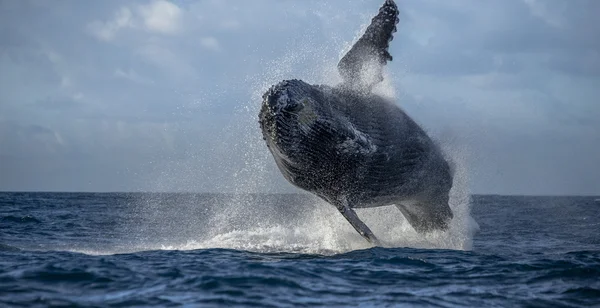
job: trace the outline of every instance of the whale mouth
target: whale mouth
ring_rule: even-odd
[[[299,104],[294,102],[284,93],[276,92],[274,93],[267,93],[264,98],[263,105],[259,117],[259,121],[263,133],[263,137],[267,142],[269,146],[274,145],[280,147],[282,142],[289,141],[292,137],[297,116],[297,112],[304,108]]]
[[[291,98],[288,89],[279,89],[277,90],[269,90],[264,96],[263,106],[267,107],[275,116],[280,113],[284,113],[289,115],[297,113],[301,111],[304,107],[305,103]]]
[[[271,153],[281,163],[296,165],[307,160],[305,150],[314,133],[315,124],[320,120],[320,110],[314,87],[300,80],[287,80],[273,86],[264,93],[261,109],[259,116],[259,121],[263,136]]]
[[[259,120],[265,139],[268,138],[277,143],[280,139],[286,139],[298,134],[297,130],[314,121],[316,115],[309,103],[309,99],[306,97],[300,100],[290,94],[290,89],[284,86],[275,86],[268,90],[263,96],[263,103],[259,116]]]

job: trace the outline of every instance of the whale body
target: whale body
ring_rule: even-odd
[[[362,222],[353,209],[394,205],[399,209],[414,229],[422,233],[438,230],[445,230],[453,216],[448,201],[453,179],[452,171],[439,146],[434,143],[422,128],[392,101],[371,92],[372,88],[383,80],[383,66],[393,58],[388,51],[398,20],[398,9],[393,0],[386,0],[364,34],[341,60],[338,66],[343,82],[337,86],[312,85],[300,80],[285,80],[271,87],[264,95],[259,120],[264,140],[284,178],[294,185],[318,196],[336,207],[340,212],[365,239],[376,245],[380,244],[373,232]]]

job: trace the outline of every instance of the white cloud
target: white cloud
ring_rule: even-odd
[[[162,70],[166,75],[168,80],[173,81],[176,85],[187,80],[196,80],[197,76],[196,68],[190,64],[187,58],[181,54],[175,49],[160,43],[151,42],[137,48],[135,52],[136,54],[141,56],[143,60],[153,65]]]
[[[67,76],[62,76],[61,79],[61,87],[63,88],[67,88],[71,86],[72,86],[72,82],[70,78]]]
[[[241,24],[240,21],[232,19],[227,19],[220,23],[220,27],[223,29],[230,30],[236,30],[241,28]]]
[[[180,31],[181,27],[182,10],[176,5],[168,1],[162,0],[156,0],[144,6],[141,6],[139,11],[146,29],[150,31],[165,34],[173,34]]]
[[[134,28],[133,15],[130,9],[126,7],[123,7],[116,12],[113,19],[106,21],[107,22],[95,21],[88,25],[88,30],[92,35],[101,40],[105,41],[109,41],[113,40],[119,31],[126,28]]]
[[[128,7],[122,7],[114,14],[113,18],[106,21],[95,21],[87,25],[90,34],[103,41],[110,41],[114,40],[119,32],[125,29],[144,29],[152,33],[167,34],[174,34],[180,31],[181,27],[183,12],[177,5],[165,0],[155,0],[145,5],[142,5],[133,10]]]
[[[128,80],[135,83],[142,84],[150,84],[154,83],[153,81],[148,78],[144,76],[142,76],[135,71],[131,69],[125,71],[120,68],[119,68],[115,70],[114,75],[115,77]]]
[[[207,49],[215,51],[219,51],[220,49],[220,45],[217,39],[213,37],[204,37],[200,39],[200,42],[203,47]]]

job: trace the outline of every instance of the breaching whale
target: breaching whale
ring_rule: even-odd
[[[273,86],[264,94],[259,119],[263,137],[281,173],[292,184],[318,196],[334,206],[366,240],[376,245],[380,244],[375,235],[359,218],[353,209],[360,208],[396,205],[413,228],[421,233],[446,229],[453,215],[448,203],[453,177],[451,169],[440,148],[430,138],[423,129],[392,101],[372,93],[372,88],[383,80],[383,68],[392,58],[388,50],[398,23],[398,9],[393,0],[386,0],[363,35],[339,62],[338,66],[343,82],[336,86],[312,85],[300,80],[287,80]]]

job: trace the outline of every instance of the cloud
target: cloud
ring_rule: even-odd
[[[586,76],[592,78],[600,78],[600,49],[598,50],[584,50],[568,52],[555,53],[545,59],[547,67],[553,70],[573,76],[580,76],[578,77]]]
[[[237,20],[231,19],[225,19],[227,20],[223,20],[220,24],[220,26],[222,29],[231,30],[237,30],[241,28],[241,22]]]
[[[45,155],[57,155],[64,154],[67,145],[64,139],[60,133],[50,128],[36,124],[21,124],[10,121],[0,121],[0,150],[0,155],[10,156],[16,150],[22,155],[30,157],[42,157]]]
[[[103,41],[112,41],[121,30],[129,28],[134,28],[133,14],[130,9],[126,7],[123,7],[115,13],[113,18],[105,22],[97,21],[92,22],[88,26],[88,31],[94,36],[99,39]]]
[[[119,68],[115,70],[114,75],[115,77],[127,80],[136,83],[146,85],[152,84],[155,82],[150,79],[137,73],[137,72],[131,69],[125,71],[120,68]]]
[[[600,40],[596,39],[597,33],[600,23],[591,12],[600,10],[600,2],[592,0],[582,0],[574,2],[568,2],[557,0],[487,1],[483,3],[473,1],[467,6],[451,1],[424,0],[423,1],[401,4],[403,15],[399,26],[398,39],[403,42],[400,54],[396,53],[396,59],[405,59],[408,67],[413,73],[461,75],[491,73],[511,68],[513,74],[519,74],[529,67],[536,66],[540,69],[548,69],[575,74],[593,74],[595,67],[594,54],[600,52]],[[552,61],[558,61],[560,65],[554,65]],[[581,69],[590,65],[593,69]],[[494,62],[501,58],[502,63]],[[572,65],[573,69],[569,70],[568,65]]]
[[[563,17],[559,15],[554,13],[547,5],[549,1],[529,0],[523,0],[529,7],[533,15],[540,18],[549,24],[555,27],[559,28],[564,26],[564,21]],[[553,3],[553,5],[558,4],[563,10],[567,4],[565,1],[561,3]]]
[[[83,95],[80,93],[71,97],[64,96],[52,97],[48,97],[39,101],[34,104],[35,107],[40,108],[47,110],[69,110],[75,108],[81,107],[81,100],[83,99]]]
[[[178,33],[181,29],[181,19],[183,14],[181,9],[173,3],[165,0],[155,0],[150,3],[140,7],[139,11],[146,29],[150,31],[165,34],[173,34]]]
[[[215,51],[219,51],[221,47],[220,46],[219,42],[216,38],[212,37],[204,37],[200,39],[200,42],[203,47],[207,49]]]
[[[151,33],[171,35],[180,32],[181,28],[183,12],[177,5],[165,0],[154,0],[146,4],[134,7],[133,9],[127,6],[122,7],[114,13],[114,17],[106,21],[94,21],[88,24],[87,28],[90,34],[102,41],[113,41],[121,31],[128,29],[143,29]]]
[[[196,80],[198,72],[194,66],[190,65],[187,58],[178,52],[178,50],[172,46],[164,44],[160,41],[152,41],[140,46],[135,47],[135,54],[139,55],[148,63],[160,69],[166,76],[172,82],[181,84],[183,82]]]
[[[205,0],[201,1],[129,0],[83,1],[67,0],[49,4],[43,1],[0,1],[0,153],[7,177],[16,181],[0,179],[0,188],[76,190],[152,190],[148,181],[159,178],[163,188],[208,191],[237,185],[230,176],[251,165],[275,167],[260,139],[256,116],[262,90],[280,79],[300,78],[309,82],[335,84],[339,79],[335,64],[377,10],[380,1]],[[554,192],[594,190],[588,186],[567,185],[562,191],[559,184],[573,180],[578,174],[600,187],[600,177],[584,167],[599,165],[600,107],[597,103],[600,68],[600,41],[596,37],[600,25],[595,13],[600,9],[600,1],[528,0],[449,1],[441,0],[399,0],[402,16],[395,39],[391,44],[394,61],[387,66],[389,88],[395,88],[399,105],[440,140],[455,135],[479,158],[468,165],[477,184],[475,192]],[[263,183],[283,185],[278,172]],[[549,180],[535,187],[528,185],[544,173]],[[565,153],[579,146],[576,163]],[[562,174],[570,174],[568,179],[550,178]]]

